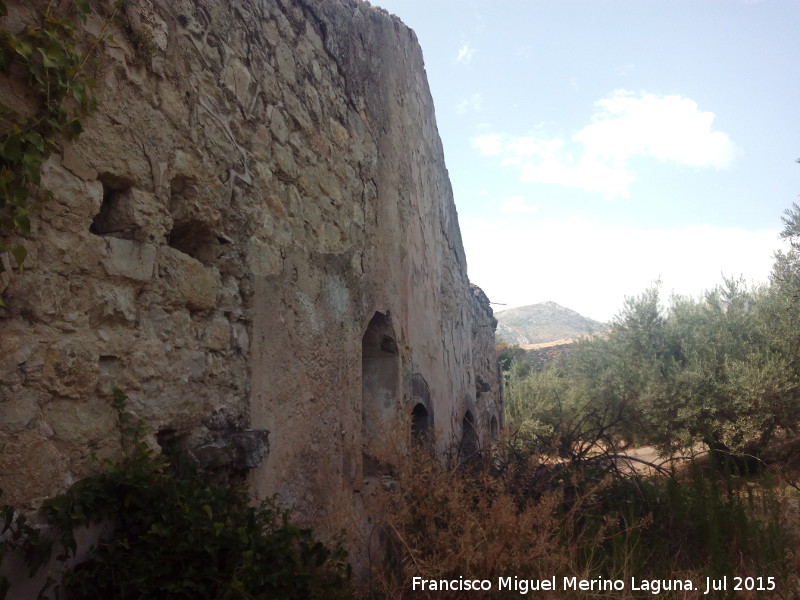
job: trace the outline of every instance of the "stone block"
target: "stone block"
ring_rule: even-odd
[[[217,435],[213,440],[192,449],[192,453],[201,468],[214,470],[223,469],[229,469],[235,472],[240,472],[249,470],[259,466],[269,451],[268,430],[251,430],[249,431],[241,431],[223,432]]]
[[[30,331],[13,331],[9,323],[8,330],[3,333],[0,337],[0,382],[6,379],[13,373],[34,354],[38,346],[36,341]]]
[[[41,172],[41,186],[53,192],[56,201],[61,205],[62,209],[72,214],[87,220],[87,226],[90,219],[97,214],[102,202],[103,196],[102,184],[96,180],[87,182],[66,169],[60,162],[59,157],[53,155],[43,164]],[[78,169],[85,177],[91,174],[90,168],[84,165],[85,169]],[[70,153],[69,157],[74,157],[74,153]],[[67,163],[71,164],[68,158]]]
[[[69,281],[65,276],[49,273],[38,273],[27,271],[15,278],[10,286],[6,298],[7,305],[16,312],[24,312],[35,321],[50,321],[52,317],[59,314],[69,299],[70,295]]]
[[[86,399],[93,391],[97,383],[99,364],[99,355],[94,341],[87,338],[65,338],[55,342],[46,351],[42,374],[45,387],[57,395],[77,399]]]
[[[163,294],[168,301],[175,304],[184,305],[191,310],[203,310],[212,308],[215,304],[221,287],[221,280],[218,270],[212,267],[206,267],[200,262],[186,254],[170,247],[160,247],[158,256],[159,268],[159,275],[163,288]]]
[[[281,144],[286,144],[288,140],[290,131],[287,123],[281,111],[277,109],[273,109],[271,112],[270,129],[276,141]]]
[[[105,282],[92,281],[90,287],[94,301],[94,306],[92,314],[94,325],[99,325],[120,320],[130,323],[136,320],[137,311],[136,291],[131,287],[109,285]]]
[[[183,349],[168,357],[172,366],[170,373],[184,383],[197,380],[202,377],[206,369],[206,355],[203,351]]]
[[[92,181],[97,179],[98,172],[87,164],[82,157],[75,150],[74,145],[67,145],[63,151],[61,162],[62,165],[71,172],[85,181]]]
[[[234,346],[244,354],[248,353],[250,342],[247,327],[245,323],[241,322],[235,322],[233,328],[233,340]]]
[[[108,275],[124,277],[138,281],[149,281],[153,276],[157,248],[153,245],[137,241],[109,237],[104,240],[106,244],[106,256],[102,262],[104,268]]]
[[[35,432],[25,432],[24,435],[6,440],[1,439],[3,451],[0,455],[0,489],[5,490],[1,501],[10,505],[26,504],[40,501],[63,491],[67,478],[67,459],[51,441],[39,438]]]
[[[252,274],[256,276],[271,276],[279,274],[282,269],[282,260],[279,249],[269,242],[253,236],[248,243],[247,260],[249,269]]]
[[[20,431],[26,429],[31,422],[37,417],[39,410],[38,404],[33,398],[21,396],[18,392],[0,400],[0,430],[12,432]]]
[[[216,315],[207,326],[204,333],[203,340],[206,347],[212,350],[222,350],[230,346],[231,334],[231,327],[228,319],[221,315]]]
[[[47,405],[44,410],[44,419],[53,430],[57,438],[65,442],[75,443],[82,447],[86,447],[106,438],[117,428],[118,418],[116,410],[107,404],[98,402],[86,403],[80,403],[69,400],[54,400]]]
[[[226,88],[245,106],[247,102],[249,87],[252,80],[251,74],[242,62],[234,58],[226,66],[222,74],[222,80]]]
[[[293,51],[285,41],[280,41],[275,49],[276,63],[278,71],[288,83],[293,84],[296,82],[296,64]]]

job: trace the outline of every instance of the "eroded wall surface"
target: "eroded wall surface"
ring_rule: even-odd
[[[276,494],[309,521],[338,528],[358,502],[366,476],[382,474],[373,446],[385,443],[395,414],[435,434],[439,449],[461,440],[468,410],[482,447],[492,440],[492,418],[502,426],[500,382],[494,357],[494,318],[483,293],[470,288],[456,214],[420,50],[413,32],[389,14],[356,0],[143,0],[126,8],[125,27],[100,46],[97,70],[99,108],[85,123],[85,133],[46,163],[42,183],[55,195],[37,213],[24,272],[6,273],[0,286],[7,305],[0,320],[0,483],[4,502],[31,506],[98,468],[99,460],[120,453],[117,415],[111,401],[114,386],[126,392],[129,409],[147,423],[152,447],[180,444],[206,465],[245,473],[258,496]],[[40,5],[10,2],[10,20],[26,20]],[[27,101],[12,84],[0,86],[0,102],[21,105]],[[103,16],[93,15],[85,27],[95,35],[103,28]],[[269,430],[269,439],[245,436],[252,431]]]

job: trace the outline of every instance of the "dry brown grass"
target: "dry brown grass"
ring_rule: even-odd
[[[520,598],[519,590],[498,590],[498,579],[508,577],[529,580],[556,580],[556,591],[532,591],[528,597],[554,598],[711,598],[704,594],[706,577],[715,567],[714,548],[723,548],[732,576],[778,576],[779,589],[759,594],[742,591],[723,597],[796,598],[800,556],[789,541],[776,552],[783,555],[769,564],[758,555],[774,527],[780,527],[788,540],[797,540],[799,518],[791,503],[767,504],[757,495],[742,505],[751,533],[759,540],[742,539],[741,531],[722,531],[723,538],[710,543],[698,539],[686,519],[704,519],[703,514],[680,515],[678,510],[697,510],[697,493],[689,490],[676,506],[676,513],[658,504],[670,501],[663,490],[641,501],[642,507],[654,502],[653,508],[627,512],[625,503],[638,493],[634,482],[614,480],[548,480],[543,474],[553,466],[542,465],[531,455],[526,462],[498,469],[499,457],[463,464],[437,460],[407,440],[398,446],[407,449],[393,455],[391,473],[374,481],[364,503],[376,520],[364,536],[371,558],[369,582],[365,582],[364,597],[395,600],[433,598],[444,600],[474,595],[479,598]],[[413,577],[431,580],[479,579],[492,581],[492,591],[466,592],[457,590],[415,591],[412,587]],[[699,589],[653,594],[632,589],[631,579],[690,579]],[[563,588],[563,577],[621,579],[625,589],[608,592],[569,590]],[[768,506],[778,506],[781,514],[768,513]],[[781,573],[765,573],[765,564]],[[731,518],[730,512],[712,518]],[[724,511],[722,507],[710,507],[709,511]],[[674,532],[675,540],[664,540]]]

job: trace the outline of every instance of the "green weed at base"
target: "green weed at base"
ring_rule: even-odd
[[[45,502],[42,513],[54,536],[43,536],[20,519],[10,507],[4,507],[5,529],[17,533],[13,548],[3,540],[3,552],[21,552],[29,561],[32,576],[49,557],[51,548],[63,549],[57,560],[65,561],[76,554],[75,530],[93,523],[109,523],[112,531],[99,539],[87,558],[65,573],[61,582],[42,593],[41,598],[104,598],[117,600],[152,599],[332,599],[351,598],[349,564],[341,547],[331,549],[316,540],[310,530],[298,527],[291,523],[290,513],[269,500],[253,507],[243,487],[224,488],[211,485],[186,465],[169,464],[160,458],[138,454],[120,465],[76,483],[66,493]]]

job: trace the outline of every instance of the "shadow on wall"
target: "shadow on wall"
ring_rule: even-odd
[[[434,426],[434,414],[427,382],[420,373],[412,373],[408,387],[411,407],[411,424],[412,440],[430,452],[434,450],[435,431]]]
[[[387,458],[393,455],[387,435],[387,424],[394,423],[399,415],[398,410],[402,405],[406,416],[410,416],[412,440],[433,451],[435,438],[434,415],[428,384],[420,373],[412,373],[407,381],[407,405],[402,404],[403,393],[400,358],[396,336],[389,311],[385,313],[376,312],[370,321],[362,338],[362,460],[364,477],[378,477],[392,474],[392,466],[387,463]],[[478,426],[472,401],[467,400],[460,428],[460,436],[457,446],[460,460],[467,460],[479,456],[481,446]],[[493,443],[499,438],[499,422],[493,414],[489,423],[489,441]]]
[[[479,438],[474,417],[471,411],[467,410],[464,415],[461,428],[462,432],[461,440],[459,450],[459,455],[462,460],[467,460],[478,455],[480,450]]]
[[[380,433],[395,413],[394,409],[400,396],[400,359],[396,338],[389,314],[376,312],[370,321],[362,340],[362,455],[364,476],[378,476],[387,472],[387,467],[376,457],[387,455],[382,447]]]

